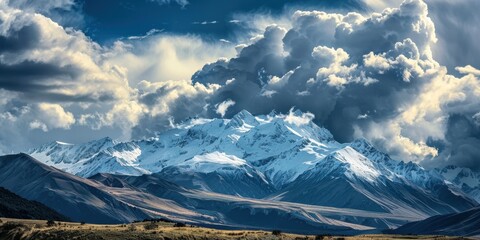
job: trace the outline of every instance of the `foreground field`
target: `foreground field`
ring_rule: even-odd
[[[99,225],[63,222],[49,222],[41,220],[30,220],[10,219],[0,218],[0,240],[15,239],[22,240],[38,239],[47,240],[68,240],[72,239],[81,240],[118,240],[123,239],[127,240],[180,239],[184,240],[193,239],[285,239],[384,239],[467,239],[463,238],[436,236],[405,236],[383,235],[366,235],[350,237],[330,236],[321,236],[303,235],[282,233],[278,231],[269,232],[265,231],[235,231],[219,230],[190,226],[184,226],[172,223],[164,222],[144,222],[131,224],[115,225]]]

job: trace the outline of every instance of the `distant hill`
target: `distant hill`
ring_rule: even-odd
[[[480,208],[478,207],[464,212],[434,216],[421,221],[414,222],[405,224],[392,232],[395,234],[405,234],[428,235],[436,235],[459,236],[480,236]]]
[[[66,216],[75,221],[88,221],[94,223],[119,223],[128,222],[139,219],[144,219],[150,215],[117,199],[106,191],[98,187],[105,186],[61,171],[52,167],[47,166],[25,154],[0,156],[0,185],[22,197],[38,201]]]
[[[4,188],[0,187],[0,217],[12,218],[25,219],[42,219],[49,220],[68,221],[69,219],[44,205],[38,202],[25,199],[11,192]]]

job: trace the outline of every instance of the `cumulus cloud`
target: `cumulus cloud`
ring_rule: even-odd
[[[204,116],[202,113],[205,107],[208,103],[209,98],[220,86],[217,84],[209,84],[193,83],[189,80],[170,80],[172,81],[154,82],[143,81],[138,84],[137,88],[139,92],[138,101],[144,108],[146,112],[140,117],[137,125],[132,130],[132,138],[138,138],[156,136],[157,132],[168,128],[172,125],[172,121],[181,121],[189,117]]]
[[[432,46],[434,57],[440,64],[446,66],[451,73],[458,66],[472,65],[477,68],[480,68],[480,63],[477,57],[480,53],[479,48],[475,47],[480,31],[478,28],[471,27],[480,21],[480,17],[474,9],[480,8],[480,2],[476,0],[460,0],[456,1],[442,0],[425,0],[428,6],[429,12],[429,16],[435,24],[436,32],[438,38],[438,42]],[[380,12],[387,8],[397,8],[404,0],[362,0],[367,7],[376,12]]]
[[[231,100],[227,100],[223,102],[216,105],[216,112],[223,117],[224,117],[226,113],[231,106],[235,105],[235,102]]]
[[[65,110],[60,104],[38,103],[26,103],[18,101],[18,93],[14,93],[3,90],[0,90],[0,118],[0,123],[2,134],[0,138],[0,152],[9,153],[18,150],[11,147],[16,146],[24,149],[29,143],[30,139],[29,137],[31,132],[37,130],[44,134],[50,131],[60,129],[69,129],[76,121],[72,113]]]
[[[314,118],[315,118],[314,114],[313,114],[309,112],[304,113],[300,111],[294,111],[293,107],[289,112],[288,115],[285,116],[285,121],[288,123],[293,124],[299,126],[305,125],[311,123]]]
[[[109,55],[118,49],[101,46],[90,39],[80,31],[60,25],[49,16],[58,9],[67,10],[73,7],[74,1],[59,0],[40,4],[36,1],[4,1],[0,3],[0,89],[5,92],[4,104],[0,110],[2,117],[1,131],[6,133],[0,136],[0,147],[5,152],[17,151],[45,141],[52,140],[60,136],[77,136],[81,140],[89,137],[85,130],[93,127],[83,128],[79,131],[77,126],[86,122],[80,116],[86,114],[94,115],[98,112],[111,112],[126,102],[135,101],[137,91],[129,86],[126,68],[109,61]],[[117,117],[115,122],[121,122],[130,115],[125,114],[110,114]],[[107,114],[104,118],[108,120],[113,118]],[[10,141],[13,137],[18,140]],[[72,130],[70,134],[65,133]]]
[[[68,11],[77,7],[74,1],[58,0],[38,5],[37,1],[22,0],[14,1],[0,2],[0,89],[2,93],[1,121],[0,130],[6,134],[0,137],[0,148],[5,152],[17,151],[62,137],[76,141],[85,141],[107,133],[127,141],[132,135],[143,137],[160,128],[153,121],[164,118],[184,118],[194,110],[182,113],[183,107],[188,106],[192,109],[203,108],[207,96],[217,88],[214,84],[204,85],[190,82],[190,76],[206,62],[215,60],[222,56],[232,56],[235,51],[227,42],[217,46],[194,36],[177,36],[161,34],[156,30],[149,31],[144,37],[120,39],[111,45],[102,46],[93,41],[78,30],[62,26],[52,18],[52,13],[58,10]],[[153,127],[145,126],[138,134],[132,133],[141,122],[147,122]],[[197,101],[193,105],[188,101]],[[9,141],[10,137],[18,140]],[[22,129],[15,132],[11,129]]]
[[[130,94],[130,90],[126,81],[123,68],[105,63],[100,57],[103,50],[100,46],[89,39],[81,32],[64,28],[43,15],[13,8],[3,5],[1,9],[0,19],[2,23],[0,27],[0,40],[1,44],[0,51],[0,88],[19,92],[27,98],[39,98],[54,101],[82,100],[87,101],[109,100],[124,98]]]
[[[480,70],[475,68],[470,65],[466,65],[468,66],[460,67],[459,67],[454,68],[462,74],[471,74],[479,76],[480,74]]]
[[[75,123],[75,118],[71,112],[66,112],[60,105],[56,104],[41,103],[35,106],[35,111],[36,113],[34,122],[39,123],[43,126],[45,126],[41,128],[45,131],[48,131],[48,128],[61,128],[68,129],[71,125]]]
[[[139,37],[118,40],[112,46],[102,46],[92,41],[80,31],[63,27],[44,14],[39,14],[24,5],[0,3],[0,102],[0,122],[5,135],[20,139],[32,132],[56,131],[86,127],[98,131],[109,129],[120,130],[122,138],[139,138],[152,136],[182,120],[191,117],[230,117],[243,108],[255,114],[267,114],[274,109],[285,114],[287,120],[300,125],[312,120],[332,131],[337,140],[350,141],[358,137],[367,137],[381,149],[402,160],[423,162],[426,166],[440,166],[453,163],[474,168],[478,168],[480,95],[479,71],[474,62],[454,66],[443,61],[438,47],[446,39],[441,31],[438,39],[435,24],[429,16],[429,6],[420,0],[388,1],[394,8],[383,9],[385,2],[366,0],[372,9],[383,8],[380,12],[368,14],[353,13],[341,14],[318,11],[298,11],[280,18],[279,24],[271,24],[274,19],[257,15],[258,23],[237,15],[235,24],[249,24],[253,32],[238,38],[243,43],[235,46],[230,42],[209,42],[194,36],[175,36],[157,33]],[[10,142],[0,136],[0,146],[26,145],[26,143]],[[59,1],[61,6],[68,6],[68,0]],[[9,147],[3,147],[1,151],[9,153]],[[305,112],[292,111],[293,106]],[[452,66],[458,71],[454,75],[451,71]],[[439,3],[432,8],[441,9]],[[59,7],[52,2],[52,9]],[[16,132],[10,129],[23,129]]]
[[[438,142],[450,142],[451,148],[456,144],[447,134],[450,125],[447,120],[453,114],[470,114],[468,109],[478,109],[476,97],[475,69],[471,67],[457,68],[460,73],[469,75],[459,78],[451,75],[434,59],[432,49],[437,41],[434,22],[428,17],[428,6],[421,0],[405,0],[400,6],[367,16],[356,13],[338,14],[315,11],[298,11],[293,14],[289,29],[273,25],[266,28],[265,33],[255,38],[251,44],[242,45],[236,58],[223,59],[205,66],[193,76],[194,82],[220,84],[220,88],[210,98],[207,106],[215,106],[228,100],[234,101],[235,105],[226,113],[227,117],[244,108],[254,113],[267,113],[274,109],[287,113],[293,106],[316,115],[315,121],[331,130],[338,140],[350,141],[357,137],[366,136],[395,157],[409,161],[423,161],[427,164],[430,159],[442,159],[446,151],[431,143],[433,138]],[[216,109],[207,109],[207,115],[214,115]],[[230,79],[236,80],[225,84]]]
[[[230,43],[216,44],[218,42],[211,42],[205,41],[196,36],[179,36],[164,34],[148,35],[144,38],[138,39],[129,39],[115,42],[113,51],[109,52],[108,61],[112,64],[123,66],[128,66],[127,77],[132,84],[136,84],[143,80],[154,82],[174,80],[186,80],[190,79],[192,75],[206,63],[215,61],[222,57],[231,57],[235,55],[235,51]]]

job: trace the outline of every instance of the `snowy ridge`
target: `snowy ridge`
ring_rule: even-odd
[[[374,182],[381,174],[374,166],[370,160],[356,151],[348,146],[335,152],[332,157],[325,159],[331,160],[333,159],[341,165],[345,165],[347,169],[346,172],[346,176],[352,179],[359,177],[367,181]]]
[[[465,168],[458,167],[449,165],[442,169],[435,169],[435,172],[443,176],[445,180],[461,189],[466,193],[473,198],[478,202],[480,202],[480,173],[473,172],[472,170]]]
[[[257,177],[263,181],[263,182],[268,184],[268,182],[263,174],[251,166],[244,160],[232,155],[227,155],[223,153],[219,152],[213,152],[202,155],[198,155],[189,160],[188,160],[177,165],[178,168],[183,170],[187,172],[206,173],[218,172],[227,173],[232,173],[238,171],[245,173],[249,177]]]
[[[327,129],[317,126],[309,115],[297,110],[284,114],[273,113],[266,115],[254,116],[247,111],[243,110],[230,119],[191,119],[169,130],[159,133],[157,138],[121,143],[106,138],[84,144],[51,143],[29,151],[31,155],[44,163],[83,177],[89,177],[99,173],[106,173],[138,176],[143,174],[160,173],[172,178],[181,173],[182,179],[177,182],[194,186],[201,185],[203,189],[219,189],[213,184],[220,179],[223,185],[236,187],[234,182],[243,181],[256,186],[254,187],[243,184],[241,189],[232,194],[249,192],[248,188],[260,189],[268,186],[269,190],[261,194],[253,194],[250,196],[263,196],[267,193],[284,188],[302,175],[314,174],[316,178],[330,174],[337,176],[346,176],[352,184],[370,184],[374,186],[384,184],[387,180],[391,185],[399,184],[431,194],[454,194],[462,196],[466,193],[472,194],[476,191],[467,191],[480,180],[462,171],[439,173],[427,170],[412,162],[408,163],[391,159],[388,155],[378,150],[365,139],[358,139],[351,143],[340,143],[334,140],[332,135]],[[455,175],[467,176],[461,181],[456,178],[444,178]],[[438,188],[449,193],[440,193]],[[445,207],[445,209],[456,209],[456,207]]]
[[[190,164],[194,163],[202,168],[188,168],[194,171],[203,171],[205,167],[216,170],[223,169],[228,165],[235,168],[240,161],[245,165],[252,167],[263,173],[277,186],[293,181],[299,175],[313,166],[325,156],[342,145],[334,141],[332,136],[328,130],[319,127],[310,121],[302,124],[289,120],[293,118],[301,118],[303,113],[299,111],[292,112],[288,115],[269,115],[255,116],[244,110],[235,115],[232,119],[192,119],[169,130],[160,134],[158,139],[143,140],[124,143],[117,143],[108,138],[83,144],[65,144],[60,147],[53,143],[30,150],[29,154],[46,164],[54,166],[71,173],[86,177],[99,173],[120,173],[134,175],[157,172],[169,166],[176,166],[184,168]],[[223,162],[213,161],[213,159],[225,159],[221,156],[227,156],[237,161]],[[198,159],[209,160],[208,165],[204,160],[200,165]],[[109,144],[104,142],[110,140]]]

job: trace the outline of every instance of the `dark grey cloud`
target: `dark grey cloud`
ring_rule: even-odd
[[[205,117],[204,108],[208,101],[213,89],[197,84],[192,85],[190,81],[173,81],[153,83],[144,81],[139,84],[139,94],[138,101],[148,109],[149,113],[142,115],[137,124],[132,128],[132,138],[137,138],[153,137],[160,131],[170,128],[172,123],[196,116]]]
[[[33,25],[25,26],[18,30],[14,30],[10,29],[9,33],[5,36],[0,35],[0,53],[11,53],[13,54],[31,49],[38,45],[40,38],[40,31],[37,26]]]
[[[0,35],[0,130],[17,139],[24,135],[30,139],[9,143],[7,137],[0,137],[0,151],[5,151],[15,145],[27,146],[28,140],[40,142],[44,135],[52,141],[57,136],[70,139],[77,133],[84,140],[88,134],[115,133],[126,139],[154,136],[157,131],[169,128],[171,124],[193,116],[206,117],[229,117],[241,110],[246,109],[254,114],[267,114],[273,110],[286,113],[293,107],[314,113],[316,122],[330,129],[339,141],[350,141],[359,136],[367,137],[380,148],[404,160],[422,160],[426,166],[438,166],[451,163],[478,169],[477,151],[479,145],[480,103],[478,72],[475,68],[462,68],[457,77],[449,76],[441,65],[446,65],[451,73],[456,64],[476,66],[474,54],[479,48],[467,52],[458,50],[465,46],[474,46],[475,32],[462,22],[473,22],[478,18],[470,12],[452,20],[453,16],[468,10],[464,0],[453,9],[447,1],[429,2],[431,13],[422,0],[407,0],[398,8],[367,16],[356,13],[339,14],[316,11],[297,11],[287,18],[282,17],[282,23],[288,19],[287,27],[270,26],[259,36],[243,45],[237,46],[238,53],[235,57],[206,64],[188,80],[182,80],[178,71],[196,69],[200,60],[210,61],[228,48],[234,49],[229,43],[219,47],[204,43],[200,38],[154,35],[117,41],[111,46],[102,46],[94,42],[79,31],[62,27],[65,18],[57,19],[56,14],[77,9],[74,0],[49,1],[44,7],[38,1],[20,0],[0,5],[6,14],[0,17],[1,26],[7,28]],[[434,16],[440,38],[436,45],[435,26],[428,16]],[[443,9],[447,12],[448,19],[439,18]],[[447,28],[455,28],[456,33],[448,32]],[[456,42],[455,34],[462,38]]]
[[[0,152],[5,153],[24,151],[35,144],[43,143],[67,136],[80,136],[79,141],[85,140],[89,128],[89,138],[96,138],[95,134],[110,132],[102,129],[93,133],[92,127],[82,125],[77,119],[86,111],[95,111],[111,113],[104,121],[111,124],[105,128],[115,129],[115,133],[122,132],[118,125],[111,123],[121,118],[111,109],[116,108],[123,112],[135,95],[135,91],[131,89],[125,76],[125,69],[114,64],[107,63],[106,55],[110,50],[93,42],[81,32],[65,26],[63,21],[54,17],[55,13],[75,11],[76,3],[72,0],[59,0],[44,2],[26,0],[0,1],[0,133]]]
[[[437,140],[431,139],[429,143],[439,149],[439,156],[434,159],[427,160],[426,163],[432,166],[437,167],[448,165],[455,165],[470,168],[476,171],[480,171],[479,157],[480,155],[480,125],[477,124],[471,114],[453,114],[448,117],[446,136],[444,140]]]
[[[293,107],[314,113],[316,122],[328,128],[341,141],[350,141],[357,137],[366,136],[380,148],[403,160],[421,161],[427,166],[432,167],[451,163],[474,168],[479,164],[474,158],[478,144],[478,135],[455,136],[457,118],[467,118],[474,111],[480,111],[477,94],[469,90],[478,87],[476,77],[471,75],[458,79],[449,75],[432,57],[431,50],[436,41],[435,27],[428,15],[427,4],[418,0],[407,0],[399,8],[366,17],[353,13],[343,15],[312,11],[296,12],[292,18],[292,27],[286,30],[276,26],[267,27],[264,35],[250,44],[239,47],[240,51],[236,58],[224,59],[206,65],[192,77],[193,82],[205,85],[218,84],[220,88],[204,98],[204,108],[199,104],[194,108],[187,104],[174,105],[169,115],[162,118],[164,123],[169,122],[167,118],[172,116],[176,121],[188,116],[220,117],[220,113],[229,118],[243,108],[255,114],[266,114],[273,110],[286,113]],[[159,118],[149,122],[142,120],[134,132],[139,132],[142,127],[158,124],[150,130],[161,129]],[[218,111],[217,106],[226,102],[233,103],[224,111]],[[472,125],[471,120],[468,132],[472,132]]]
[[[52,63],[36,62],[29,60],[15,64],[4,64],[0,63],[0,88],[21,93],[27,99],[37,100],[51,102],[99,102],[112,101],[116,98],[113,94],[106,91],[95,92],[95,91],[83,93],[77,92],[62,92],[62,90],[69,89],[75,89],[79,87],[79,79],[82,75],[82,70],[75,66],[70,65],[62,66],[57,63]],[[92,85],[96,83],[95,79],[89,79]]]
[[[41,4],[36,1],[24,0],[18,1],[9,1],[0,5],[0,10],[4,11],[0,18],[0,23],[2,27],[2,33],[0,33],[0,88],[21,93],[23,97],[43,101],[53,102],[58,101],[81,102],[106,101],[118,98],[128,97],[130,91],[124,80],[125,76],[121,69],[115,66],[102,66],[104,49],[89,39],[81,32],[71,29],[64,28],[44,15],[38,13],[50,12],[59,9],[67,10],[76,4],[72,0],[59,0]]]
[[[430,60],[425,56],[419,56],[418,49],[425,50],[432,39],[433,25],[426,16],[426,6],[419,1],[404,4],[400,10],[373,18],[365,19],[358,14],[340,15],[317,12],[297,12],[294,17],[293,28],[287,31],[275,26],[267,28],[262,39],[242,49],[238,56],[228,61],[221,60],[215,64],[207,65],[193,76],[194,81],[202,83],[218,83],[223,84],[228,80],[235,79],[222,87],[211,99],[211,106],[229,99],[237,103],[227,111],[227,118],[243,108],[257,114],[267,113],[274,109],[286,113],[292,106],[315,114],[317,123],[327,126],[341,141],[350,141],[354,136],[353,125],[364,125],[365,120],[359,119],[360,115],[368,114],[369,121],[381,121],[398,114],[398,108],[412,100],[410,96],[416,96],[421,89],[422,82],[418,76],[414,76],[406,82],[402,76],[405,67],[399,66],[381,72],[363,66],[363,56],[371,52],[378,54],[385,53],[395,57],[403,54],[414,61],[419,59]],[[350,83],[338,89],[338,86],[329,86],[324,80],[316,76],[320,68],[343,68],[338,71],[344,71],[355,64],[357,69],[349,71]],[[317,59],[312,55],[316,46],[324,46],[335,49],[344,49],[349,55],[347,60],[339,66],[330,65],[334,59],[326,53],[320,53]],[[282,77],[289,71],[293,71],[287,82],[270,95],[265,94],[266,83],[272,76]],[[411,39],[413,47],[395,50],[395,46],[407,39]],[[379,81],[367,86],[364,80],[368,77]],[[420,32],[411,28],[413,24],[418,24]],[[212,108],[208,115],[215,116],[216,112]]]
[[[459,0],[455,1],[441,0],[426,0],[429,7],[430,16],[435,23],[438,42],[433,46],[435,58],[443,65],[447,66],[451,72],[454,72],[455,67],[460,66],[471,65],[480,69],[480,61],[478,57],[480,54],[480,48],[476,47],[478,44],[478,39],[480,35],[480,29],[476,26],[480,21],[480,16],[476,10],[480,9],[480,1],[474,0]]]
[[[13,91],[26,92],[44,92],[56,88],[63,87],[70,81],[80,74],[74,69],[72,69],[68,66],[59,66],[55,64],[47,63],[39,63],[31,61],[25,61],[20,63],[11,65],[5,64],[0,64],[0,88]],[[50,79],[60,80],[58,79],[67,80],[61,84],[61,86],[49,84]]]

